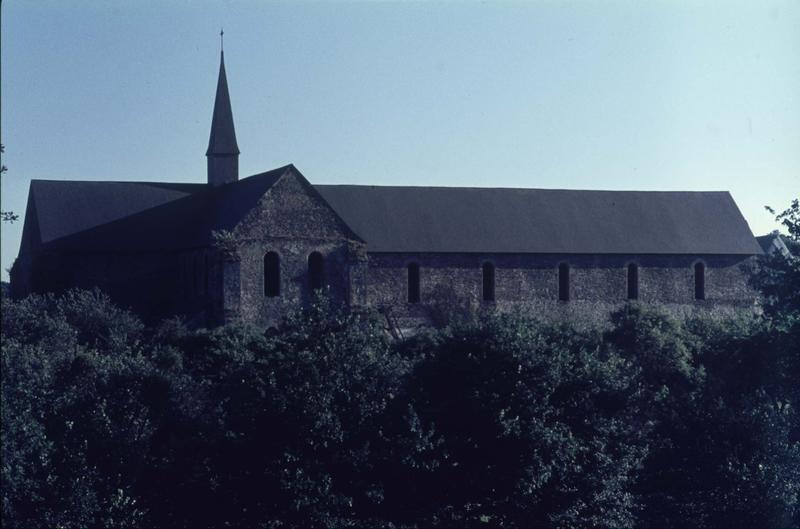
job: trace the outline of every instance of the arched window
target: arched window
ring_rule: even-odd
[[[410,263],[407,268],[408,270],[408,303],[418,303],[420,300],[420,269],[418,263]]]
[[[264,295],[267,297],[277,297],[280,293],[280,260],[278,254],[273,251],[265,253],[263,267]]]
[[[634,300],[638,299],[639,295],[639,280],[638,265],[632,263],[627,266],[627,296],[629,300]]]
[[[694,265],[694,274],[695,296],[696,300],[705,300],[705,265],[699,262]]]
[[[569,266],[565,263],[560,263],[558,269],[559,300],[564,301],[569,301]]]
[[[482,266],[483,301],[495,301],[495,265],[489,262],[485,262]]]
[[[310,286],[312,290],[316,290],[321,289],[324,285],[324,261],[323,257],[320,253],[315,251],[310,254],[308,260],[308,267]]]

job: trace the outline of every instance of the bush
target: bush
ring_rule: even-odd
[[[573,333],[569,327],[554,327],[518,318],[488,316],[476,324],[449,329],[431,352],[417,364],[407,380],[384,435],[388,455],[382,474],[389,479],[386,495],[391,520],[426,526],[469,526],[487,524],[513,527],[576,526],[628,527],[634,523],[634,498],[628,493],[644,452],[644,434],[648,427],[637,418],[638,398],[629,367],[617,355],[600,352],[598,335]]]
[[[49,296],[33,296],[19,303],[4,301],[2,351],[2,439],[3,525],[25,527],[116,526],[136,525],[144,515],[142,507],[132,495],[133,477],[143,465],[155,418],[162,381],[137,350],[135,336],[141,327],[136,318],[113,307],[107,298],[96,293],[74,291],[61,298]]]
[[[800,521],[799,327],[791,319],[792,304],[776,304],[760,318],[716,319],[708,317],[677,319],[657,309],[631,304],[617,312],[604,332],[492,314],[453,319],[440,330],[429,329],[405,341],[390,340],[373,314],[348,314],[322,297],[266,335],[251,326],[231,325],[211,330],[190,330],[177,319],[147,330],[132,314],[115,307],[99,292],[72,291],[62,296],[33,296],[18,302],[2,300],[2,524],[13,527],[71,526],[270,527],[321,526],[696,527],[797,526]]]
[[[157,352],[158,363],[182,370],[195,395],[185,400],[195,403],[178,420],[165,424],[161,436],[169,440],[150,478],[148,504],[152,504],[160,524],[183,526],[338,526],[355,524],[367,512],[375,511],[371,470],[371,448],[378,424],[407,364],[391,353],[390,345],[374,319],[347,314],[333,306],[322,296],[309,309],[294,314],[270,337],[248,326],[229,326],[209,331],[190,332],[170,321],[156,336],[170,349]]]
[[[613,315],[614,327],[605,335],[608,346],[640,366],[640,384],[648,398],[644,412],[654,424],[647,455],[635,491],[644,506],[639,523],[654,527],[792,527],[799,513],[798,494],[800,490],[800,444],[798,436],[798,401],[790,399],[797,380],[784,379],[779,370],[785,365],[786,350],[773,347],[773,335],[757,320],[718,320],[700,317],[681,322],[656,309],[647,309],[632,305]]]

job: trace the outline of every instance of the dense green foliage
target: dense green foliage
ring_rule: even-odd
[[[149,329],[98,292],[73,291],[61,296],[33,296],[21,301],[2,300],[2,525],[8,527],[163,526],[356,527],[798,527],[800,523],[800,315],[798,261],[765,260],[755,281],[765,293],[764,315],[717,318],[702,315],[679,319],[655,308],[631,304],[616,312],[607,328],[589,330],[513,316],[493,315],[432,330],[401,341],[390,338],[373,315],[343,313],[320,297],[313,306],[290,317],[277,331],[266,333],[242,325],[190,331],[175,319]]]
[[[495,316],[394,342],[368,317],[343,314],[321,301],[268,336],[244,326],[190,332],[175,320],[149,330],[97,292],[71,292],[62,297],[38,296],[3,304],[2,441],[3,524],[7,526],[357,526],[672,527],[797,526],[800,461],[798,326],[774,325],[770,319],[676,319],[655,309],[631,305],[617,313],[607,331],[584,331],[508,316]]]
[[[421,353],[395,405],[397,412],[389,418],[394,427],[387,426],[387,469],[382,473],[395,479],[387,483],[386,496],[391,520],[426,526],[472,526],[486,524],[514,527],[576,527],[595,526],[628,527],[635,521],[635,498],[629,493],[643,456],[648,425],[638,414],[640,393],[636,385],[635,370],[616,353],[602,350],[599,335],[575,332],[568,327],[553,327],[514,317],[494,317],[418,339],[411,347]]]
[[[796,328],[800,319],[800,200],[795,199],[788,208],[776,216],[776,220],[782,223],[790,235],[783,240],[796,258],[787,260],[780,255],[769,256],[762,260],[760,270],[752,276],[752,281],[755,287],[762,293],[764,310],[768,320],[773,324],[784,330]]]

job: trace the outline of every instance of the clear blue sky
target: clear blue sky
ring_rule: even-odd
[[[756,235],[777,227],[762,206],[784,207],[800,193],[800,5],[799,1],[693,2],[492,2],[404,3],[145,1],[5,1],[2,5],[2,142],[6,148],[1,207],[23,213],[31,178],[205,182],[205,157],[219,58],[219,27],[225,27],[226,65],[240,150],[241,177],[292,162],[314,183],[336,183],[660,190],[730,190]],[[22,222],[2,226],[2,268],[9,268],[18,251]]]

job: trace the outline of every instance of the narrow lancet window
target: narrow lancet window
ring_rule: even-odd
[[[483,289],[483,300],[488,302],[495,301],[495,266],[491,263],[487,262],[482,265]]]
[[[317,290],[323,288],[324,284],[324,260],[322,255],[318,252],[314,252],[309,255],[308,262],[308,267],[310,286],[312,290]]]
[[[702,263],[696,263],[694,266],[694,274],[695,296],[696,300],[705,300],[705,265]]]
[[[420,269],[418,263],[410,263],[408,266],[408,303],[418,303],[420,300]]]
[[[629,300],[637,300],[639,296],[639,274],[638,265],[634,264],[629,264],[627,268],[627,296]]]
[[[563,301],[567,301],[570,299],[569,292],[569,274],[570,272],[568,263],[561,263],[558,268],[559,300]]]
[[[278,255],[275,251],[270,251],[264,255],[264,295],[267,297],[275,297],[280,295],[280,260]]]

